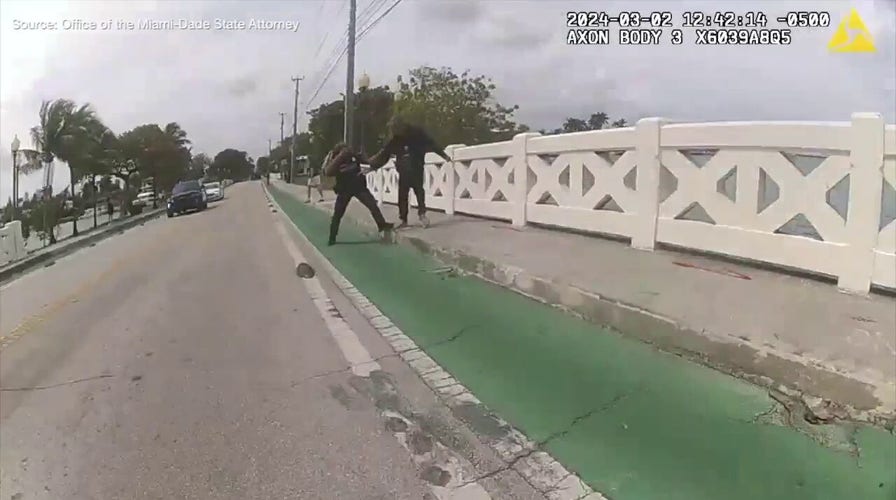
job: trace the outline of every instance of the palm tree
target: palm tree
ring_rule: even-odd
[[[612,123],[610,127],[617,128],[623,128],[628,126],[627,122],[624,118],[620,118]]]
[[[70,191],[74,202],[74,186],[85,174],[84,169],[86,161],[79,161],[85,154],[91,131],[99,120],[89,103],[78,107],[73,101],[66,99],[58,99],[53,101],[43,101],[39,113],[40,124],[31,129],[31,135],[35,146],[39,152],[45,169],[50,169],[55,158],[68,164],[71,172]],[[73,222],[73,235],[77,235],[77,210]],[[52,196],[52,186],[45,186],[50,196]],[[55,243],[55,237],[51,231],[51,243]]]
[[[131,191],[133,178],[139,171],[137,160],[142,150],[142,145],[138,137],[134,133],[133,129],[117,136],[111,129],[106,129],[103,133],[101,139],[102,149],[101,164],[110,174],[122,180],[124,184],[123,191],[124,199],[122,199],[122,218],[126,212],[127,207],[131,200],[132,193]]]
[[[606,125],[609,120],[609,118],[607,114],[603,112],[598,112],[593,114],[592,114],[588,120],[588,125],[591,130],[600,130]]]
[[[191,141],[187,137],[187,133],[181,128],[179,124],[175,122],[171,122],[165,126],[164,131],[165,136],[178,148],[187,148],[191,145]]]
[[[163,128],[163,136],[166,147],[164,149],[171,154],[166,166],[176,169],[178,178],[182,177],[189,169],[192,157],[190,146],[191,142],[187,137],[187,133],[175,122],[170,122]],[[153,207],[157,209],[157,184],[154,180],[153,185],[154,192],[153,201]],[[165,185],[166,190],[173,187],[173,184],[169,186]]]

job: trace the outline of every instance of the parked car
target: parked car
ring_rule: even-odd
[[[191,210],[196,210],[201,211],[207,208],[208,199],[207,194],[201,183],[197,180],[179,181],[173,189],[171,196],[168,200],[167,205],[167,213],[168,217],[184,213]]]
[[[153,191],[143,191],[138,194],[133,204],[144,206],[151,206],[153,202],[154,196]]]
[[[220,182],[211,182],[203,184],[209,201],[218,201],[224,199],[224,188]]]

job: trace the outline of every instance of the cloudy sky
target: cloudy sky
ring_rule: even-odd
[[[896,110],[896,4],[895,0],[841,1],[780,0],[575,2],[559,0],[404,0],[358,41],[357,73],[368,72],[374,85],[394,82],[397,75],[419,65],[448,66],[493,77],[502,104],[519,104],[518,120],[537,128],[558,126],[566,116],[586,116],[597,110],[632,121],[649,115],[689,121],[748,120],[847,120],[853,111],[877,111],[892,124]],[[321,88],[311,107],[338,97],[346,81],[344,60],[321,87],[322,77],[344,37],[348,15],[347,0],[262,1],[120,0],[88,1],[0,0],[0,198],[4,203],[11,191],[10,141],[17,133],[26,148],[42,100],[62,97],[93,104],[110,127],[119,132],[144,123],[178,121],[191,136],[195,150],[214,154],[227,146],[245,150],[255,157],[265,153],[268,139],[279,137],[279,113],[292,111],[292,75],[303,75],[299,130],[308,122],[303,112],[312,93]],[[683,10],[762,10],[772,19],[790,10],[809,9],[831,12],[832,27],[795,29],[790,46],[760,47],[694,47],[692,28],[684,45],[672,46],[666,38],[659,46],[567,46],[566,11],[594,9],[598,5],[607,12],[671,10],[679,27]],[[855,6],[872,32],[878,51],[873,54],[831,54],[826,45],[840,19]],[[299,29],[135,30],[120,25],[125,22],[173,20],[200,22],[259,20],[299,24]],[[358,0],[359,31],[395,0]],[[22,191],[32,192],[41,182],[38,174],[22,181]],[[68,173],[61,167],[56,174],[57,189],[67,183]],[[96,29],[72,30],[72,26],[94,24]],[[40,29],[39,23],[54,23],[56,29]]]

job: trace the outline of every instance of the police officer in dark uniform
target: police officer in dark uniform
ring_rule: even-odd
[[[371,168],[375,170],[385,165],[392,156],[396,157],[396,169],[399,174],[398,199],[400,223],[399,227],[407,226],[409,190],[413,190],[417,200],[418,215],[423,226],[427,227],[429,223],[426,212],[424,181],[425,156],[427,152],[435,153],[447,161],[452,161],[445,152],[431,137],[426,131],[419,127],[408,123],[400,117],[395,117],[389,122],[392,136],[380,152],[373,156],[369,161]]]
[[[331,154],[331,158],[327,164],[325,170],[326,175],[336,178],[334,190],[337,195],[331,220],[328,245],[335,244],[341,220],[352,198],[357,198],[370,212],[375,221],[380,232],[390,231],[394,225],[386,221],[373,195],[368,189],[366,179],[361,167],[361,158],[356,154],[345,144],[341,143],[336,146]]]

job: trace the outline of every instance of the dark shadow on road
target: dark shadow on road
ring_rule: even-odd
[[[381,243],[381,239],[376,239],[372,240],[366,240],[344,241],[337,241],[334,246],[349,245],[353,245],[372,244]]]
[[[214,210],[217,206],[218,205],[211,205],[210,203],[206,209],[199,211],[201,210],[192,210],[184,212],[177,214],[177,217],[186,216],[207,212]]]

